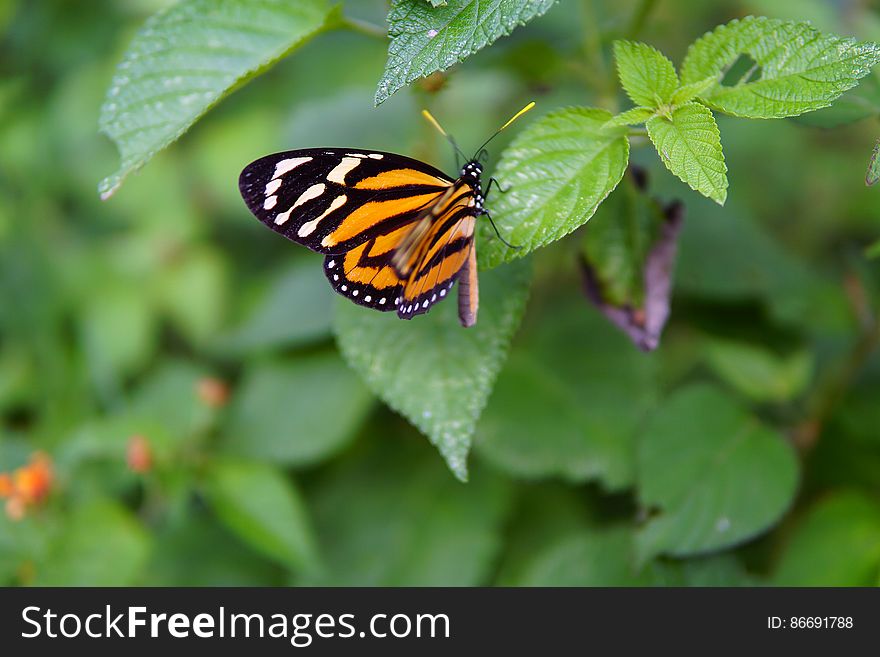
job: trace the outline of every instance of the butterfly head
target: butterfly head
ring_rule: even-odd
[[[481,188],[481,184],[482,164],[477,160],[470,160],[463,167],[460,174],[461,179],[474,189],[474,203],[475,207],[481,210],[483,206],[484,199]]]
[[[482,174],[482,164],[476,160],[470,160],[465,164],[460,173],[461,178],[466,181],[472,186],[479,187],[481,174]]]

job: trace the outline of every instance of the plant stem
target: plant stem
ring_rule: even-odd
[[[851,348],[818,386],[807,404],[807,418],[795,430],[794,437],[795,443],[799,448],[807,450],[813,448],[827,422],[858,376],[865,364],[880,345],[880,318],[869,312],[860,334]]]
[[[347,16],[342,16],[340,22],[340,26],[362,34],[383,40],[386,40],[388,36],[387,31],[382,27],[369,22]]]

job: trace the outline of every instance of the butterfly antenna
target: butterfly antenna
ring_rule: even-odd
[[[446,132],[439,123],[427,109],[423,109],[422,112],[423,116],[447,139],[454,149],[457,155],[462,157],[461,158],[467,162],[467,157],[461,150],[455,141],[453,137]]]
[[[481,145],[476,151],[477,155],[496,137],[506,128],[514,122],[514,121],[534,107],[536,103],[532,101],[515,114]]]

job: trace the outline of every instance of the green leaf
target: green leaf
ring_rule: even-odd
[[[388,16],[390,42],[387,63],[375,96],[376,105],[380,104],[405,85],[415,80],[446,69],[496,41],[500,37],[510,34],[515,28],[543,14],[551,8],[556,0],[450,0],[443,6],[432,8],[421,0],[393,0]]]
[[[736,545],[764,531],[780,518],[793,499],[798,479],[798,464],[792,449],[777,432],[763,425],[732,400],[711,386],[696,384],[674,393],[648,423],[638,444],[637,463],[639,498],[643,506],[656,511],[641,530],[638,537],[640,557],[644,559],[662,553],[678,556],[689,556]]]
[[[607,129],[617,127],[642,124],[655,115],[657,111],[649,107],[636,107],[614,116],[602,126]]]
[[[792,400],[805,390],[810,381],[813,368],[813,358],[811,352],[801,349],[786,355],[779,355],[760,345],[717,338],[710,338],[706,345],[705,352],[709,364],[719,376],[738,391],[757,401],[780,402]]]
[[[868,247],[865,252],[865,257],[870,259],[874,259],[880,257],[880,239]]]
[[[842,94],[831,106],[799,116],[795,120],[802,124],[824,128],[834,128],[860,121],[866,118],[880,116],[880,77],[876,74],[867,76],[855,87]]]
[[[227,286],[227,261],[216,250],[202,248],[192,250],[183,257],[165,267],[157,281],[158,301],[176,329],[181,332],[193,345],[202,345],[216,334],[225,313]]]
[[[777,20],[760,17],[747,17],[716,28],[691,45],[681,68],[682,82],[686,84],[725,73],[744,54],[755,64],[737,80],[725,85],[723,80],[699,96],[714,109],[738,116],[750,118],[777,118],[793,116],[828,106],[844,92],[853,87],[880,61],[880,45],[821,33],[808,23]]]
[[[38,586],[131,586],[136,584],[148,558],[151,546],[150,536],[130,512],[115,502],[98,500],[75,509],[66,519],[64,526],[51,547],[44,561],[37,563],[34,584]]]
[[[644,301],[644,284],[643,269],[646,258],[657,237],[663,219],[660,205],[637,188],[631,176],[627,176],[601,207],[585,230],[582,242],[582,253],[594,269],[601,286],[603,299],[609,303],[619,306],[641,307]]]
[[[317,550],[311,524],[306,507],[292,481],[279,470],[268,465],[242,461],[218,461],[210,464],[205,476],[205,493],[210,505],[222,523],[245,543],[262,554],[283,564],[294,571],[315,569],[318,562]]]
[[[476,467],[467,487],[454,480],[429,451],[413,441],[411,436],[390,436],[387,426],[381,435],[376,433],[369,452],[348,460],[326,473],[310,493],[326,566],[321,573],[300,578],[294,582],[299,585],[343,586],[471,586],[487,584],[502,545],[503,523],[510,505],[511,489],[505,479]]]
[[[98,384],[112,385],[142,366],[155,351],[158,341],[158,328],[149,296],[132,294],[128,288],[116,283],[111,283],[89,296],[79,311],[79,329],[82,341],[82,349],[88,360],[92,375]]]
[[[585,223],[619,182],[626,168],[629,156],[629,146],[625,128],[604,129],[604,125],[613,117],[605,110],[585,108],[568,108],[547,115],[526,128],[501,155],[496,174],[502,187],[508,189],[507,194],[499,194],[492,202],[493,217],[500,232],[507,241],[521,248],[511,249],[500,242],[485,221],[480,227],[481,238],[478,256],[481,267],[488,268],[522,257],[537,248],[559,239]]]
[[[372,405],[372,396],[357,376],[345,364],[334,351],[300,356],[290,359],[252,366],[246,373],[230,409],[231,415],[224,431],[223,448],[231,453],[283,464],[303,465],[322,460],[342,449],[352,437]]]
[[[634,444],[637,430],[655,399],[654,364],[640,353],[583,301],[573,288],[571,301],[552,296],[552,321],[542,321],[518,343],[501,375],[478,428],[477,445],[480,455],[505,471],[517,476],[532,478],[559,476],[574,482],[598,479],[606,489],[619,490],[632,484],[634,473]]]
[[[189,586],[193,587],[226,586],[276,586],[285,582],[279,577],[279,568],[273,562],[255,557],[254,553],[242,542],[230,539],[229,533],[209,516],[204,508],[196,505],[189,505],[186,512],[170,527],[164,528],[157,533],[155,548],[141,585],[146,586]]]
[[[773,578],[775,584],[783,586],[877,586],[880,569],[880,506],[876,498],[854,491],[844,491],[829,496],[815,504],[801,520],[792,533],[776,568]]]
[[[693,189],[722,205],[726,201],[728,183],[719,132],[711,111],[699,103],[687,103],[672,111],[670,117],[658,116],[647,121],[646,126],[650,137],[662,161],[670,171]]]
[[[614,56],[620,81],[627,94],[636,105],[655,108],[669,103],[680,84],[673,63],[656,49],[644,43],[618,40],[613,43]]]
[[[268,287],[244,320],[228,333],[217,340],[214,350],[225,355],[246,353],[287,346],[297,346],[314,342],[330,335],[332,322],[333,294],[323,273],[322,259],[309,257],[271,275]]]
[[[633,532],[623,527],[617,528],[584,530],[542,547],[533,557],[530,564],[512,585],[519,586],[649,586],[651,582],[650,572],[645,569],[639,569],[633,557]]]
[[[718,76],[713,76],[680,86],[674,93],[669,104],[676,106],[684,104],[701,95],[717,83]]]
[[[464,481],[467,477],[466,461],[476,422],[485,405],[514,333],[520,322],[525,306],[531,274],[530,263],[518,263],[480,276],[481,302],[478,321],[474,327],[463,329],[458,324],[456,304],[451,299],[439,304],[429,315],[416,317],[412,322],[402,321],[392,314],[378,313],[341,300],[337,309],[336,326],[339,347],[349,363],[363,378],[374,393],[423,432],[439,450],[455,475]]]
[[[132,41],[116,72],[101,111],[99,126],[118,146],[122,161],[119,170],[101,182],[99,189],[102,198],[107,199],[117,190],[125,177],[182,135],[197,119],[226,95],[290,52],[321,29],[331,13],[326,0],[303,0],[296,2],[281,0],[183,0],[150,18]]]
[[[655,199],[648,196],[635,173],[625,179],[608,201],[601,207],[586,229],[582,242],[580,263],[583,283],[587,298],[603,315],[627,334],[636,346],[645,351],[656,349],[670,312],[670,301],[678,235],[684,218],[684,205],[676,201],[664,207]]]

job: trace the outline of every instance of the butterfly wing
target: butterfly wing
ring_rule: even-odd
[[[333,288],[356,303],[383,311],[397,310],[401,318],[409,319],[426,311],[448,293],[472,253],[475,218],[472,187],[460,180],[454,181],[440,171],[414,159],[394,154],[354,149],[306,149],[279,153],[256,160],[243,170],[239,180],[240,191],[251,212],[274,231],[325,256],[324,271]]]
[[[239,181],[240,191],[250,211],[272,230],[317,252],[334,255],[344,253],[373,239],[379,240],[414,222],[452,186],[454,181],[438,170],[416,160],[395,154],[354,149],[305,149],[279,153],[255,160],[242,171]]]
[[[462,193],[454,195],[461,200],[451,204],[437,216],[432,217],[432,222],[412,256],[413,265],[404,284],[398,308],[398,315],[404,319],[410,319],[415,315],[427,312],[432,305],[445,297],[461,274],[474,250],[474,234],[476,215],[473,208],[473,190],[463,182],[456,185]],[[461,317],[462,324],[468,326],[472,324],[467,322]]]

